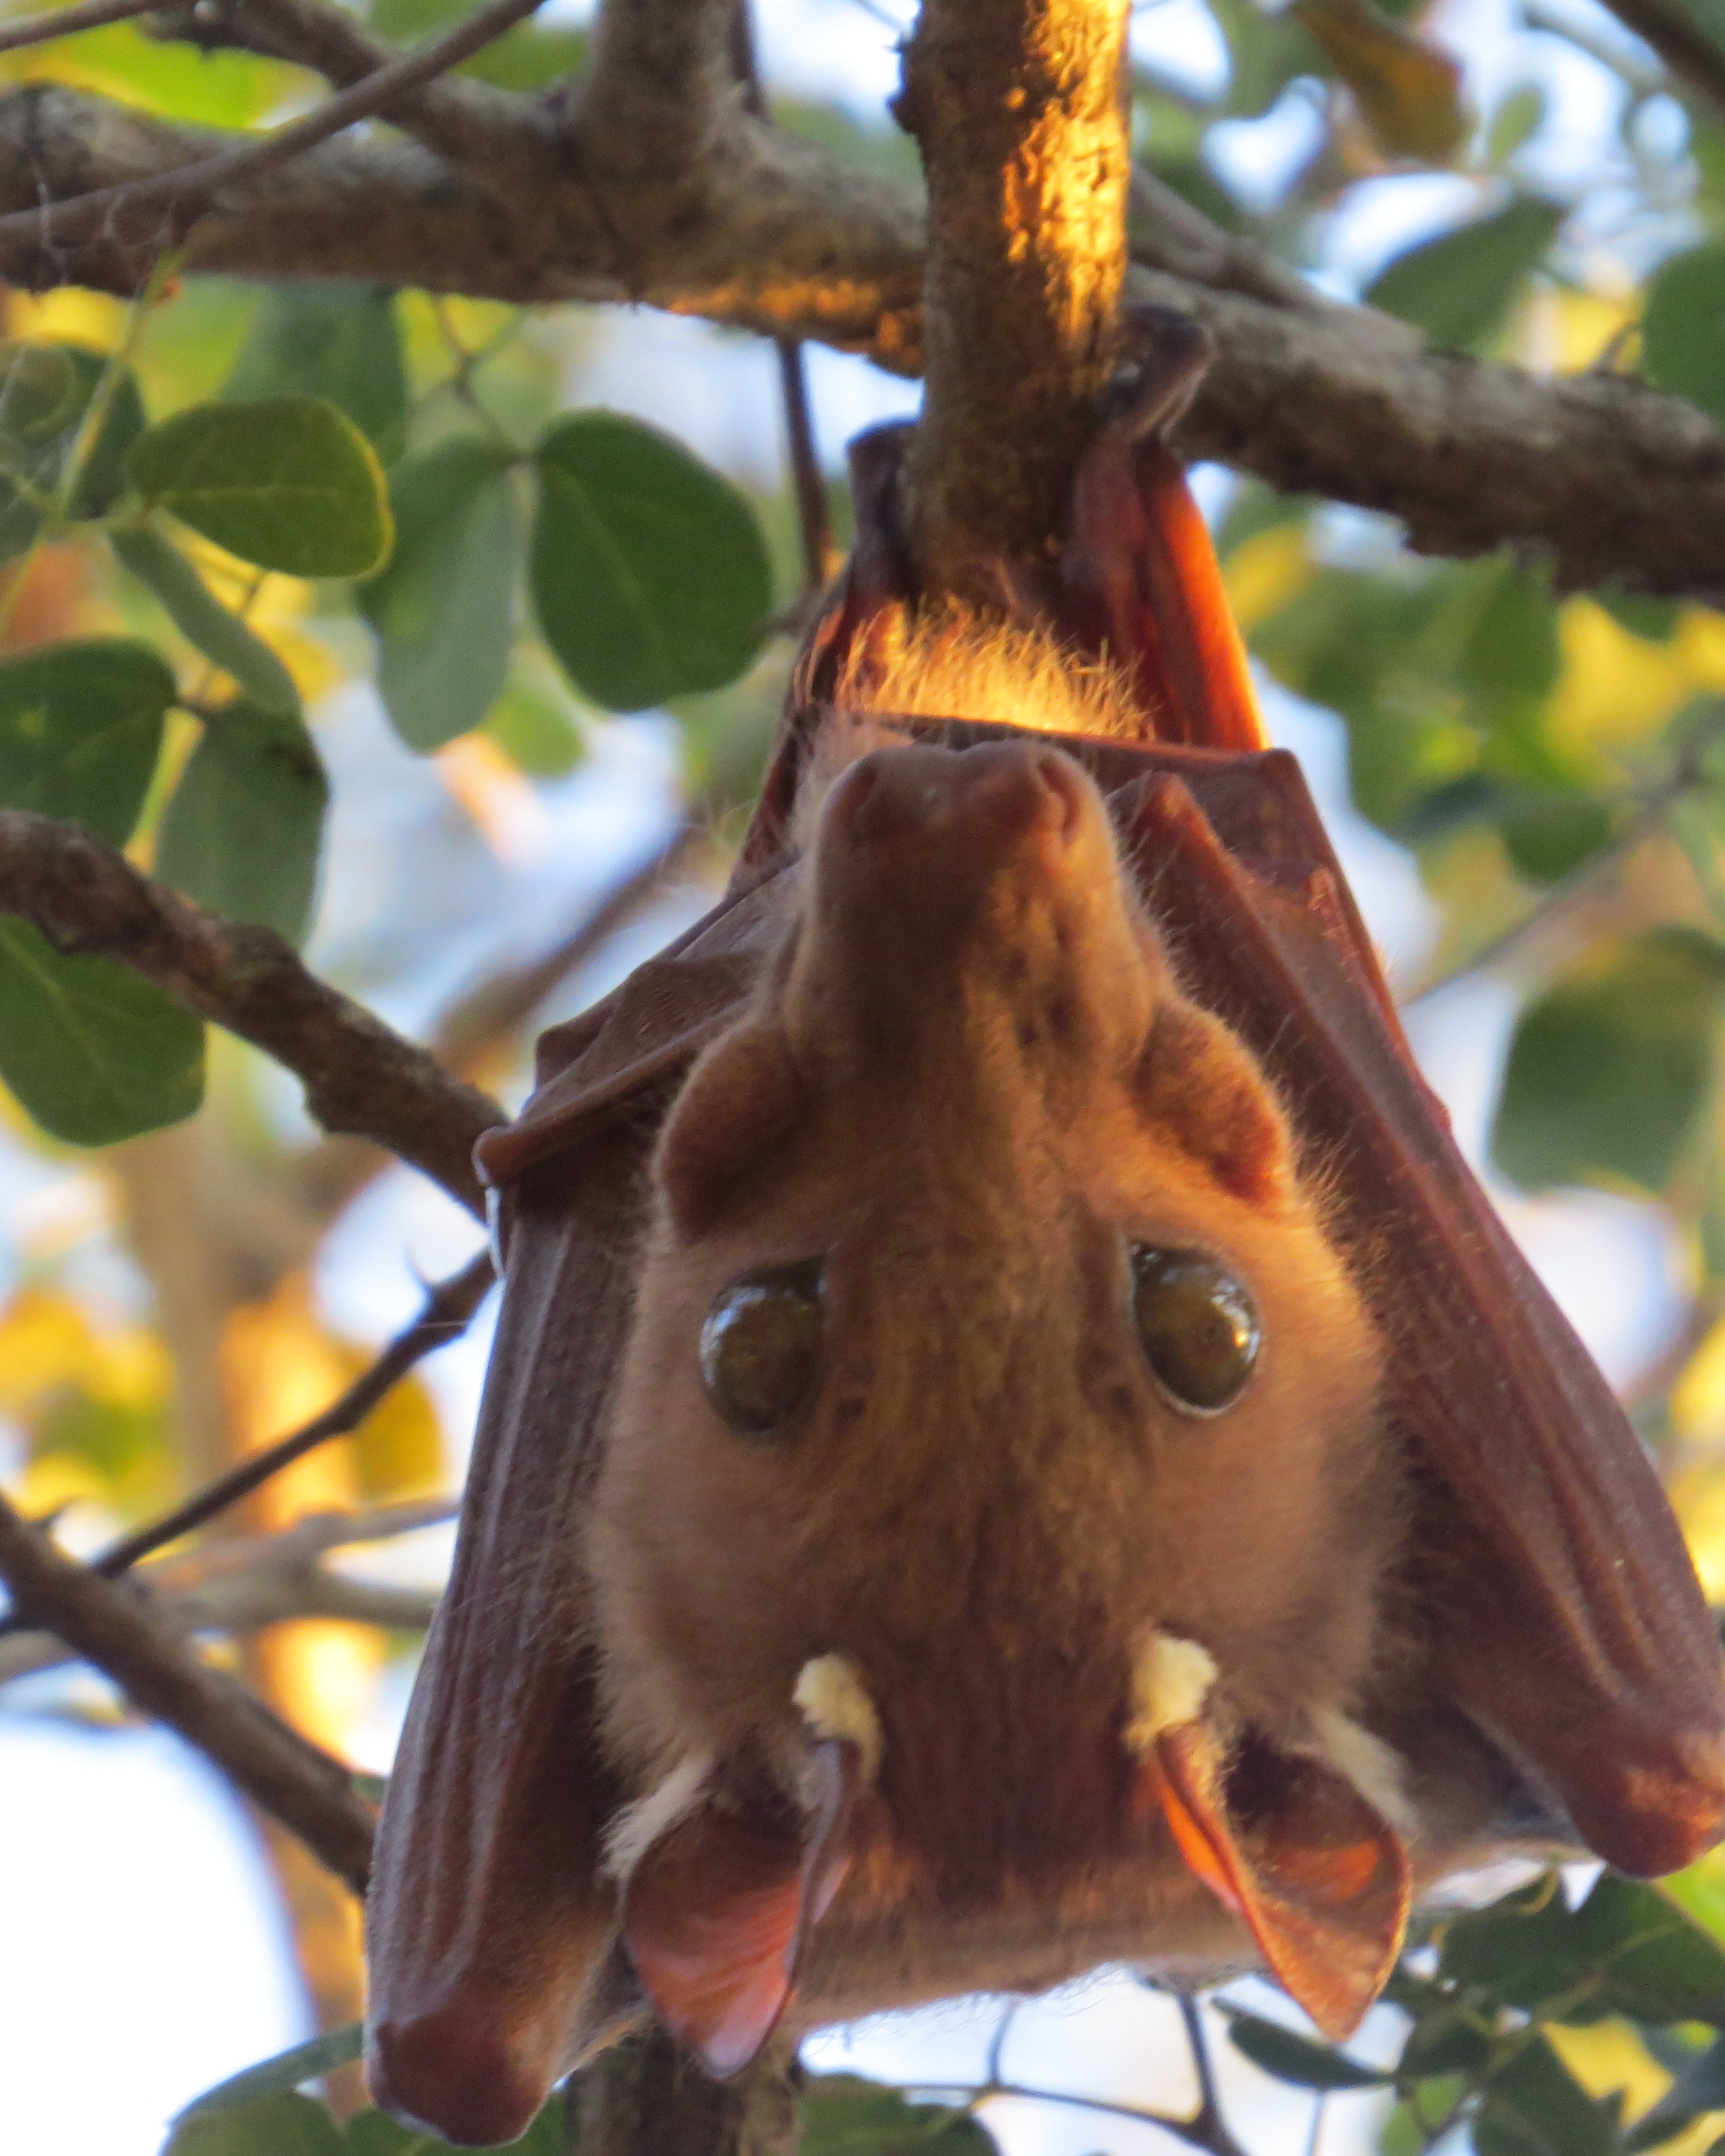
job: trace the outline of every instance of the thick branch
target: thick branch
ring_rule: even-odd
[[[1041,561],[1051,549],[1073,467],[1115,360],[1131,153],[1119,78],[1127,13],[1122,0],[927,0],[907,54],[898,115],[921,146],[930,200],[924,343],[927,394],[906,470],[909,535],[926,587],[996,598],[999,562]]]
[[[449,1076],[429,1054],[306,970],[292,949],[271,931],[223,922],[153,882],[82,828],[18,810],[0,810],[0,909],[25,916],[64,952],[105,955],[141,973],[189,1009],[267,1051],[303,1081],[309,1111],[326,1130],[369,1137],[431,1177],[472,1211],[484,1212],[470,1156],[476,1137],[504,1117],[486,1096]]]
[[[1510,542],[1544,552],[1567,587],[1620,578],[1635,588],[1713,600],[1725,598],[1725,438],[1696,407],[1617,376],[1548,380],[1427,348],[1406,325],[1322,299],[1196,215],[1163,216],[1159,208],[1141,226],[1129,291],[1195,316],[1212,331],[1219,355],[1179,438],[1187,454],[1216,456],[1277,485],[1388,511],[1407,521],[1414,545],[1435,552],[1474,554]],[[772,334],[791,332],[867,354],[902,373],[919,366],[922,208],[906,190],[739,118],[731,150],[688,220],[663,229],[628,222],[625,191],[567,171],[534,202],[499,200],[418,145],[384,140],[333,143],[219,202],[192,236],[189,267],[259,275],[349,275],[523,303],[632,299]],[[71,89],[35,85],[0,100],[0,208],[184,164],[228,137],[171,126]],[[132,290],[154,257],[146,238],[108,236],[71,252],[0,247],[0,275],[30,285],[77,281]],[[630,239],[619,254],[614,212],[621,208]]]
[[[362,1894],[368,1876],[374,1821],[343,1765],[282,1722],[234,1679],[197,1661],[161,1615],[58,1550],[48,1537],[0,1497],[0,1573],[18,1612],[55,1635],[116,1684],[133,1705],[172,1728],[223,1769],[243,1793],[301,1839],[330,1869]]]

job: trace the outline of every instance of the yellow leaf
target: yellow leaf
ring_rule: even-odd
[[[105,1479],[90,1462],[64,1453],[48,1452],[30,1460],[10,1491],[13,1503],[28,1517],[43,1518],[76,1504],[91,1503],[107,1507],[111,1495]]]
[[[1673,2076],[1652,2060],[1630,2030],[1620,2021],[1610,2020],[1578,2029],[1547,2023],[1543,2031],[1572,2074],[1591,2097],[1599,2097],[1622,2091],[1626,2097],[1625,2113],[1632,2121],[1652,2105],[1671,2085]],[[1680,2136],[1660,2145],[1662,2156],[1702,2156],[1714,2143],[1717,2133],[1717,2116],[1711,2123],[1703,2118]]]
[[[1699,687],[1708,685],[1697,675],[1697,658],[1713,647],[1704,634],[1692,652],[1681,635],[1665,645],[1635,636],[1594,601],[1577,597],[1563,606],[1558,621],[1563,670],[1548,711],[1548,729],[1556,744],[1577,749],[1632,745],[1663,724]]]
[[[119,345],[129,313],[126,304],[117,297],[68,285],[38,295],[10,289],[6,295],[8,331],[11,336],[28,341],[70,342],[107,352]]]
[[[1224,565],[1224,580],[1230,601],[1243,633],[1278,613],[1311,583],[1314,570],[1306,547],[1303,524],[1296,522],[1260,531],[1232,551]]]
[[[1725,1437],[1725,1319],[1714,1323],[1690,1358],[1673,1386],[1668,1409],[1676,1434],[1688,1445],[1711,1443]]]
[[[21,1291],[0,1318],[0,1411],[15,1414],[29,1408],[45,1393],[77,1380],[89,1366],[94,1343],[88,1322],[80,1309],[67,1297],[40,1289]]]
[[[353,1440],[354,1461],[362,1492],[369,1502],[384,1502],[434,1493],[447,1486],[449,1476],[439,1420],[430,1394],[418,1377],[409,1377],[393,1389],[361,1426]]]
[[[1463,74],[1460,62],[1411,34],[1366,0],[1295,0],[1291,10],[1351,90],[1364,121],[1386,152],[1427,162],[1444,162],[1459,149],[1471,129],[1472,117],[1462,94]]]
[[[1695,1462],[1678,1471],[1667,1491],[1686,1542],[1703,1591],[1711,1603],[1725,1600],[1725,1461]]]

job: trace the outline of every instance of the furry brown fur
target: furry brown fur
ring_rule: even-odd
[[[1251,1958],[1242,1934],[1132,1797],[1133,1762],[1123,1741],[1135,1651],[1158,1630],[1204,1644],[1232,1716],[1292,1748],[1314,1748],[1325,1713],[1356,1708],[1373,1673],[1378,1578],[1397,1537],[1398,1476],[1376,1423],[1379,1345],[1298,1171],[1275,1094],[1233,1035],[1183,996],[1122,866],[1101,798],[1072,759],[1042,744],[944,751],[887,745],[866,720],[829,749],[800,916],[753,1010],[706,1054],[680,1096],[656,1156],[657,1210],[590,1532],[610,1744],[644,1792],[701,1758],[719,1792],[762,1771],[792,1797],[809,1741],[792,1693],[810,1658],[839,1653],[859,1670],[885,1734],[880,1778],[859,1810],[850,1881],[817,1937],[804,2010],[851,2010],[988,1984],[1047,1983],[1120,1953],[1175,1964]],[[715,1294],[755,1267],[824,1255],[827,1323],[818,1392],[781,1441],[751,1443],[722,1424],[701,1393],[695,1342]],[[1130,1319],[1126,1251],[1131,1241],[1213,1253],[1248,1285],[1263,1321],[1262,1364],[1238,1405],[1211,1419],[1180,1413],[1152,1380]],[[875,710],[916,708],[911,682],[971,679],[971,654],[951,623],[874,678]],[[1028,672],[1005,708],[1050,724],[1047,654],[1022,639]],[[1107,731],[1106,681],[1072,687],[1066,711],[1080,731]]]

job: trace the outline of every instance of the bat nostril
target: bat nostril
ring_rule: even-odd
[[[1081,780],[1076,767],[1058,752],[1030,752],[1014,747],[984,763],[979,752],[971,752],[978,766],[966,792],[966,806],[1004,829],[1014,834],[1050,831],[1063,839],[1073,835],[1081,811]]]

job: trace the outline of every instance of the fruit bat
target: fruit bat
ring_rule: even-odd
[[[1454,1867],[1508,1849],[1584,1848],[1640,1875],[1684,1864],[1725,1829],[1725,1711],[1717,1637],[1654,1474],[1598,1371],[1496,1219],[1412,1062],[1368,937],[1291,757],[1266,747],[1213,553],[1162,429],[1196,375],[1191,338],[1164,321],[1140,332],[1136,382],[1083,454],[1057,556],[1007,574],[988,619],[919,600],[894,517],[901,436],[865,436],[855,455],[860,541],[803,654],[761,803],[723,902],[600,1005],[545,1035],[526,1111],[480,1142],[506,1282],[451,1584],[433,1628],[383,1814],[369,1914],[372,2082],[384,2104],[459,2143],[511,2138],[564,2071],[655,2014],[717,2076],[742,2071],[771,2033],[973,1990],[1035,1991],[1112,1960],[1189,1980],[1266,1965],[1330,2035],[1350,2030],[1394,1966],[1412,1895]]]

